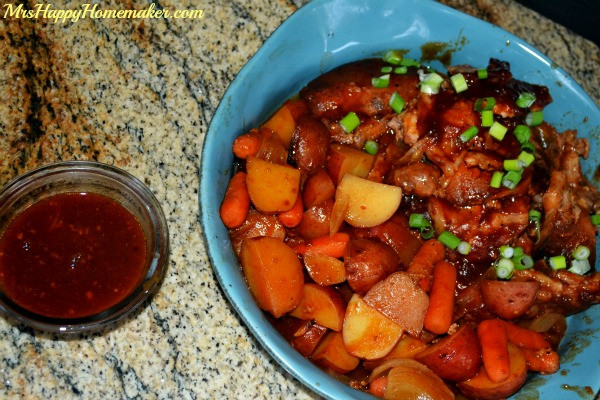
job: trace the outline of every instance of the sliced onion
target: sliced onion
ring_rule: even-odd
[[[419,368],[413,368],[406,366],[399,366],[390,370],[387,376],[387,383],[384,398],[390,400],[403,400],[408,399],[431,400],[454,400],[454,394],[439,377],[429,370],[423,371]]]
[[[390,369],[401,366],[416,369],[418,370],[431,372],[425,365],[418,362],[412,359],[404,358],[392,358],[387,360],[374,369],[371,374],[369,378],[369,382],[371,382],[375,379],[386,374]]]
[[[557,313],[545,313],[535,318],[531,323],[529,327],[530,330],[540,333],[548,332],[555,325],[560,322],[564,324],[565,323],[565,319],[564,315]]]
[[[349,196],[345,195],[337,196],[334,204],[332,210],[330,217],[330,234],[331,236],[338,232],[339,229],[344,221],[348,210],[349,202]]]

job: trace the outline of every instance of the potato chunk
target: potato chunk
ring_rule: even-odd
[[[300,191],[300,182],[301,174],[300,170],[284,165],[274,164],[255,157],[248,157],[246,166],[247,172],[246,182],[252,203],[260,212],[272,213],[286,211],[292,208],[296,201]]]

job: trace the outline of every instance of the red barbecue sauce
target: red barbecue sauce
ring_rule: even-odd
[[[87,316],[103,311],[119,302],[132,292],[141,279],[145,264],[146,254],[145,235],[137,219],[119,203],[103,195],[88,193],[62,193],[43,199],[25,209],[12,220],[0,239],[0,285],[7,296],[23,308],[43,316],[59,318],[75,318]]]

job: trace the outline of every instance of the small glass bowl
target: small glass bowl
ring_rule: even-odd
[[[167,223],[159,203],[150,190],[139,180],[127,172],[112,166],[100,163],[87,161],[70,161],[50,164],[29,172],[8,183],[0,192],[0,238],[14,217],[29,206],[44,198],[61,193],[76,192],[83,192],[99,194],[110,198],[120,204],[136,217],[146,237],[146,257],[145,268],[139,283],[126,298],[106,310],[90,316],[72,319],[47,317],[33,313],[21,307],[5,295],[0,285],[0,311],[12,318],[33,328],[50,332],[73,333],[101,329],[124,317],[133,311],[157,289],[164,275],[169,253],[169,239]]]

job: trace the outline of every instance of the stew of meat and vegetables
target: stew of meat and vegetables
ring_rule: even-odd
[[[422,398],[453,399],[456,394],[477,399],[501,399],[516,393],[524,383],[529,370],[548,375],[559,370],[560,360],[556,350],[566,328],[565,317],[600,301],[600,274],[594,272],[596,236],[600,222],[600,195],[582,174],[579,158],[588,156],[589,143],[571,131],[559,133],[544,120],[544,107],[552,101],[548,88],[514,79],[507,63],[492,58],[487,67],[453,66],[445,76],[390,50],[382,60],[372,59],[346,64],[310,82],[296,97],[288,100],[268,121],[234,140],[235,169],[220,210],[251,292],[279,332],[304,356],[349,385],[387,399]]]

